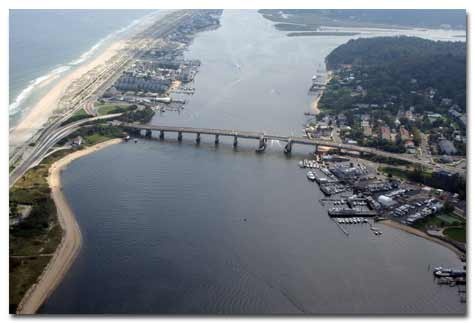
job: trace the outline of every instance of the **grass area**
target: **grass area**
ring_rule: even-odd
[[[414,227],[423,231],[428,227],[443,227],[445,223],[444,222],[444,221],[440,219],[436,216],[429,216],[424,219],[417,222],[413,225]]]
[[[94,145],[107,140],[111,139],[111,137],[109,136],[104,135],[96,133],[96,134],[89,135],[84,137],[84,139],[87,145]]]
[[[311,31],[307,32],[291,32],[286,35],[290,37],[305,36],[352,36],[360,34],[361,33],[353,32],[322,32]]]
[[[400,178],[409,180],[413,180],[413,176],[414,170],[412,169],[404,169],[387,166],[385,167],[380,167],[378,170],[387,174],[388,175],[392,175]],[[422,170],[424,171],[421,171],[420,176],[423,178],[431,177],[432,173],[426,170]]]
[[[10,228],[9,237],[10,269],[9,277],[10,283],[10,311],[14,312],[18,303],[29,288],[35,282],[51,258],[38,255],[53,253],[61,241],[62,231],[56,216],[56,209],[54,203],[50,197],[50,190],[47,181],[48,172],[52,163],[70,152],[60,151],[45,159],[37,166],[31,169],[21,178],[15,184],[10,190],[9,194],[10,200],[10,205],[23,204],[32,205],[31,214],[19,224]],[[28,258],[16,258],[21,255]]]
[[[464,219],[461,218],[452,213],[448,213],[450,214],[441,214],[437,215],[437,218],[449,225],[459,225],[465,223]]]
[[[377,163],[387,164],[404,166],[406,165],[410,165],[410,163],[405,161],[388,157],[379,156],[375,155],[362,154],[361,153],[360,158],[368,160]]]
[[[14,314],[19,303],[28,289],[36,282],[38,276],[43,270],[48,263],[51,257],[32,257],[30,258],[10,258],[9,263],[10,280],[9,281],[9,295],[10,313]]]
[[[461,225],[465,226],[465,220],[454,213],[453,212],[445,213],[442,212],[432,216],[427,217],[422,220],[417,222],[414,226],[420,229],[424,229],[431,226],[435,227],[439,227],[441,228],[455,225],[457,226]]]
[[[90,117],[90,116],[84,109],[80,109],[72,115],[69,119],[62,123],[62,125],[65,125],[74,122]]]
[[[32,206],[30,215],[17,225],[10,227],[9,237],[10,269],[9,277],[10,285],[10,312],[15,312],[17,306],[24,294],[36,281],[50,259],[48,255],[54,253],[62,238],[62,231],[57,219],[55,205],[50,196],[50,190],[47,179],[51,165],[57,160],[70,153],[70,151],[63,150],[57,152],[46,158],[37,166],[31,169],[15,183],[9,192],[10,202],[10,213],[13,217],[19,213],[18,205],[26,204]],[[106,140],[123,136],[123,129],[106,125],[97,124],[82,128],[69,136],[71,138],[80,135],[85,139],[85,145],[93,145]]]
[[[465,243],[466,241],[466,228],[464,227],[456,227],[452,228],[447,228],[443,231],[444,235],[451,239],[456,241]]]
[[[409,179],[408,172],[404,170],[399,168],[389,167],[380,167],[379,166],[378,171],[385,173],[386,175],[390,175],[403,179]]]
[[[132,109],[133,107],[132,105],[128,104],[101,104],[96,106],[99,115],[103,115],[124,112]]]

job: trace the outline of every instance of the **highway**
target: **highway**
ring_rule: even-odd
[[[60,108],[64,111],[63,114],[47,125],[27,142],[16,150],[12,155],[10,159],[10,165],[16,166],[10,173],[10,186],[29,169],[38,162],[47,151],[52,147],[51,143],[55,143],[76,130],[74,127],[77,123],[73,123],[65,127],[60,126],[81,109],[84,107],[86,112],[95,117],[96,113],[94,110],[93,105],[97,97],[110,86],[114,83],[116,79],[148,49],[153,47],[157,41],[176,29],[179,23],[191,15],[190,11],[180,10],[169,14],[152,25],[129,40],[130,45],[128,49],[117,54],[98,72],[94,70],[89,72],[84,77],[88,80],[84,81],[83,77],[79,79],[67,89],[65,95],[60,102]],[[77,83],[86,83],[78,88]],[[88,122],[84,120],[80,122]],[[101,119],[104,117],[97,117]],[[30,147],[34,145],[33,149]]]
[[[39,164],[45,157],[53,146],[62,139],[68,136],[84,125],[93,121],[111,119],[116,118],[122,114],[117,112],[117,114],[113,114],[94,117],[80,120],[63,126],[53,131],[49,131],[38,144],[33,147],[28,157],[26,158],[11,172],[9,177],[10,187],[31,168]]]

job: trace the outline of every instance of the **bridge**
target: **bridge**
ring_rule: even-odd
[[[142,125],[126,123],[121,123],[122,127],[136,133],[141,131],[145,131],[145,136],[151,138],[153,132],[159,132],[159,138],[164,139],[166,133],[176,133],[178,141],[182,140],[184,134],[194,134],[196,137],[196,142],[200,143],[201,139],[201,135],[207,135],[214,136],[214,143],[218,145],[220,136],[230,137],[234,138],[233,145],[235,148],[238,144],[238,139],[254,139],[258,140],[258,145],[257,152],[261,152],[265,151],[268,140],[277,140],[285,143],[284,153],[291,154],[293,145],[298,144],[303,145],[314,146],[317,150],[319,146],[333,148],[339,150],[354,151],[402,161],[427,167],[428,166],[438,170],[444,170],[450,172],[459,172],[459,170],[443,165],[429,165],[427,161],[418,159],[414,156],[392,153],[373,148],[350,144],[337,143],[324,140],[292,136],[285,136],[269,134],[262,132],[205,128],[181,127],[154,125]]]

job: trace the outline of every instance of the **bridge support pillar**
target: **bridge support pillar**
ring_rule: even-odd
[[[292,144],[293,146],[292,140],[289,139],[284,149],[284,153],[287,154],[291,154],[292,150]]]
[[[200,142],[200,133],[197,133],[196,136],[196,143],[199,144]]]
[[[180,141],[181,143],[182,139],[182,133],[180,130],[178,133],[178,141]]]
[[[217,133],[215,136],[215,142],[214,140],[215,145],[219,144],[219,136]]]
[[[263,136],[261,136],[259,140],[259,146],[257,150],[255,151],[258,152],[264,152],[266,148],[267,138],[266,138]]]
[[[161,130],[160,129],[160,133],[159,137],[162,141],[164,138],[165,131]]]
[[[152,137],[152,130],[148,129],[146,129],[145,136],[145,137],[150,138]]]
[[[235,147],[236,148],[238,144],[238,138],[236,134],[234,137],[233,147]]]
[[[318,151],[319,146],[317,145],[316,144],[314,154],[319,154],[319,149]]]

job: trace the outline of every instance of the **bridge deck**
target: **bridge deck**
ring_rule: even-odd
[[[185,127],[180,127],[156,125],[141,125],[125,123],[122,123],[122,127],[140,130],[162,131],[167,132],[176,132],[196,134],[203,134],[225,136],[229,136],[250,139],[259,139],[263,137],[269,140],[276,140],[286,142],[290,142],[293,144],[298,144],[328,147],[371,154],[383,157],[390,158],[424,166],[429,166],[426,161],[402,154],[391,153],[377,149],[355,145],[338,143],[317,139],[310,139],[302,137],[273,135],[262,132],[258,132],[223,129],[203,128]],[[458,170],[450,169],[438,165],[438,168],[453,172]]]

